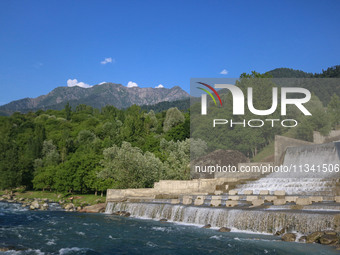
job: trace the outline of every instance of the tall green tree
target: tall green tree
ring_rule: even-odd
[[[163,170],[163,163],[151,153],[147,152],[143,153],[139,148],[133,146],[127,142],[123,142],[121,148],[115,145],[104,150],[103,170],[97,175],[101,178],[112,178],[114,181],[115,188],[137,188],[152,187],[153,183],[159,180],[160,174]]]
[[[185,121],[185,118],[182,112],[180,111],[175,107],[167,110],[166,115],[164,122],[163,127],[164,132],[167,132],[172,128]]]

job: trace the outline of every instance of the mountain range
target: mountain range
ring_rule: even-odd
[[[63,109],[67,102],[73,107],[82,104],[90,105],[95,108],[100,108],[106,105],[112,105],[120,109],[129,107],[134,104],[139,105],[153,105],[162,102],[170,102],[184,99],[189,97],[189,94],[178,86],[172,87],[171,89],[163,88],[154,88],[126,87],[120,84],[110,83],[103,83],[105,84],[98,85],[88,88],[83,88],[78,86],[70,87],[58,87],[56,88],[46,95],[43,95],[36,98],[26,98],[14,101],[11,102],[0,107],[0,111],[1,115],[7,115],[17,111],[22,112],[35,111],[40,109],[44,110],[49,109],[54,109],[58,110]]]
[[[134,104],[142,106],[142,109],[160,111],[165,110],[171,107],[177,107],[182,110],[189,109],[189,94],[178,86],[169,89],[165,88],[145,88],[135,87],[129,88],[120,84],[110,83],[105,83],[88,88],[84,88],[76,86],[72,87],[58,87],[46,95],[43,95],[36,98],[26,98],[10,102],[10,103],[0,106],[0,115],[9,115],[16,111],[24,113],[31,111],[36,111],[40,109],[44,110],[51,109],[60,110],[64,108],[67,102],[74,108],[80,104],[84,104],[89,105],[95,108],[100,108],[106,105],[112,105],[120,109],[129,107]],[[340,78],[340,64],[327,69],[315,74],[289,68],[277,68],[267,72],[267,74],[274,78]],[[318,88],[308,88],[316,94],[326,106],[334,92],[340,96],[340,90],[339,86],[335,86],[330,83],[328,87]]]

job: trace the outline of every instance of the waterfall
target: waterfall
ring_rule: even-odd
[[[336,195],[335,186],[336,188],[340,176],[340,172],[336,172],[334,168],[337,164],[338,168],[340,164],[340,142],[331,142],[333,143],[311,145],[296,147],[288,147],[285,154],[283,165],[289,168],[292,166],[296,166],[297,170],[289,173],[283,172],[274,172],[256,181],[246,183],[238,186],[237,190],[242,193],[242,190],[252,190],[256,193],[261,190],[267,190],[271,191],[280,190],[285,190],[288,195]],[[316,171],[300,171],[299,166],[305,166],[306,164],[310,167],[314,165]],[[322,168],[323,164],[326,164],[328,171],[323,173]],[[320,173],[316,166],[321,166]]]
[[[337,225],[335,223],[337,217],[329,213],[325,214],[314,212],[304,212],[253,210],[242,210],[222,208],[213,208],[166,204],[140,203],[108,202],[106,209],[106,213],[111,214],[117,211],[125,211],[130,213],[132,217],[147,219],[159,220],[164,218],[171,222],[196,225],[202,225],[211,224],[212,227],[228,227],[234,230],[247,231],[262,233],[268,233],[272,234],[283,228],[287,228],[291,231],[295,231],[303,234],[328,229],[336,229]]]
[[[289,195],[318,195],[327,196],[336,195],[335,188],[338,182],[337,180],[330,180],[318,178],[272,178],[268,177],[262,178],[256,181],[250,182],[237,186],[237,190],[241,193],[245,190],[253,190],[254,194],[258,194],[262,190],[268,190],[272,193],[276,190],[283,190]]]

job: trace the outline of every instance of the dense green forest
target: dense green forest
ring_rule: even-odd
[[[120,110],[112,106],[106,106],[100,110],[84,105],[79,105],[73,110],[68,104],[62,111],[52,110],[32,112],[26,114],[16,113],[9,117],[0,117],[0,158],[0,189],[11,188],[23,185],[29,188],[55,190],[61,192],[73,192],[82,193],[103,191],[110,187],[122,188],[133,187],[151,187],[155,181],[161,179],[185,179],[189,178],[188,164],[190,151],[189,146],[189,113],[183,113],[176,108],[171,108],[160,113],[142,111],[140,107],[135,105],[125,110]]]
[[[206,133],[208,122],[202,121],[196,122],[193,113],[200,111],[199,104],[193,104],[189,112],[188,101],[182,100],[179,108],[173,107],[175,102],[159,104],[149,108],[134,105],[126,109],[118,109],[109,105],[98,109],[82,104],[72,108],[68,103],[62,110],[40,110],[23,114],[17,112],[8,117],[0,116],[0,189],[8,189],[23,186],[27,189],[48,190],[61,192],[82,193],[93,193],[102,192],[109,188],[135,188],[152,187],[153,183],[161,179],[190,179],[190,156],[198,157],[218,142],[223,149],[239,150],[251,159],[274,139],[274,135],[286,133],[288,129],[283,127],[254,129],[235,127],[218,137],[208,134],[205,141],[198,139],[202,133]],[[304,116],[295,109],[288,110],[288,117],[296,118],[300,124],[293,130],[294,137],[311,141],[313,129],[325,134],[340,125],[340,103],[339,94],[328,91],[332,96],[324,106],[315,92],[307,106],[313,116]],[[271,102],[271,88],[276,85],[269,79],[255,87],[257,79],[269,75],[254,72],[250,74],[243,74],[237,84],[244,92],[249,86],[254,87],[255,105],[258,109],[267,109]],[[227,106],[222,114],[224,118],[232,118],[231,109]],[[222,94],[222,102],[231,102],[230,93]],[[195,123],[191,129],[194,139],[190,138],[190,121]],[[244,118],[254,118],[248,111]],[[270,117],[281,118],[276,112]],[[210,106],[209,111],[214,111],[214,106]],[[327,73],[334,73],[331,69]]]
[[[172,101],[171,102],[167,101],[161,102],[154,105],[143,105],[142,104],[141,109],[147,111],[153,110],[156,114],[157,113],[164,111],[165,111],[170,108],[175,107],[182,111],[188,111],[188,110],[190,107],[190,98],[187,98],[187,99]]]
[[[294,87],[304,87],[308,89],[314,93],[321,101],[325,107],[326,107],[331,99],[333,94],[340,95],[340,87],[337,82],[333,78],[340,78],[340,65],[335,65],[337,66],[330,67],[320,73],[307,73],[303,71],[299,70],[295,70],[290,68],[278,68],[271,71],[265,73],[266,77],[278,78],[276,84],[279,86]],[[317,78],[330,78],[327,82],[323,81],[321,86]],[[302,78],[301,80],[293,79],[295,78]],[[314,80],[314,82],[311,81]]]
[[[325,70],[324,71],[323,69],[321,73],[308,73],[301,70],[297,70],[290,68],[277,68],[267,72],[265,73],[267,74],[274,78],[340,78],[340,65],[335,65],[337,66],[330,67]]]

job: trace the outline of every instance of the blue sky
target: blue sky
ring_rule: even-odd
[[[340,63],[340,35],[339,31],[340,23],[339,15],[340,1],[294,1],[290,0],[274,1],[220,1],[216,0],[152,1],[68,1],[34,1],[0,0],[0,104],[27,97],[35,97],[47,93],[57,87],[77,84],[82,86],[97,84],[104,81],[126,85],[131,81],[142,87],[154,87],[160,84],[168,88],[178,85],[189,92],[190,78],[199,77],[239,77],[240,73],[254,71],[263,72],[280,67],[288,67],[309,72],[319,72],[323,69]],[[224,75],[220,73],[225,69]]]

